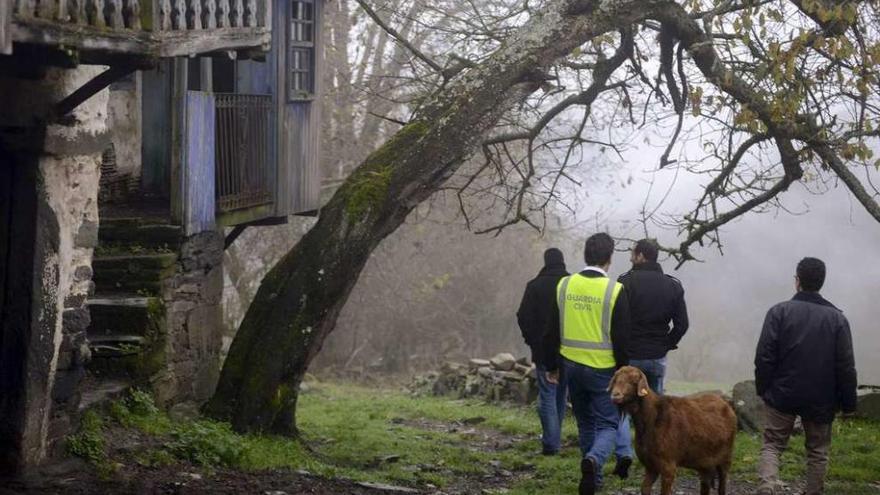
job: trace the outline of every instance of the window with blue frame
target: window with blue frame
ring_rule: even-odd
[[[288,92],[290,100],[308,100],[314,96],[315,88],[315,8],[313,0],[292,0],[290,4],[290,17],[288,37],[287,67],[288,79]]]

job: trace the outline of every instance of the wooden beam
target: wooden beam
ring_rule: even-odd
[[[248,224],[241,224],[235,226],[229,234],[225,237],[224,250],[228,249],[235,241],[244,231],[248,226]]]
[[[235,225],[230,233],[225,238],[225,249],[228,249],[247,227],[256,226],[269,226],[284,225],[288,223],[289,221],[288,217],[271,217]]]
[[[112,83],[133,72],[135,68],[131,66],[111,66],[107,70],[96,76],[58,103],[53,106],[50,117],[50,121],[56,121],[66,116],[77,107],[100,91],[106,88]]]
[[[271,42],[271,29],[266,27],[232,28],[221,28],[206,30],[147,31],[99,29],[93,27],[60,23],[39,19],[29,19],[25,22],[17,21],[11,23],[12,39],[17,42],[50,45],[62,45],[86,51],[111,52],[159,57],[186,56],[214,51],[244,49],[268,49]],[[2,4],[8,0],[0,0]]]

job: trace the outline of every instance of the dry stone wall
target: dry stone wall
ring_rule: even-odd
[[[409,386],[410,391],[415,394],[443,396],[450,396],[458,398],[475,398],[493,402],[511,402],[521,404],[531,404],[537,397],[537,385],[534,364],[526,357],[518,359],[509,353],[500,353],[490,359],[471,359],[467,364],[448,362],[443,365],[440,370],[417,376]]]

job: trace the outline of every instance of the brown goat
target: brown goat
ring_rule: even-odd
[[[632,416],[636,434],[636,454],[646,470],[641,489],[641,495],[650,495],[655,481],[661,476],[661,495],[671,495],[678,466],[693,469],[699,473],[701,481],[701,495],[709,495],[714,479],[718,477],[718,495],[725,495],[727,478],[731,464],[737,425],[735,412],[728,402],[718,395],[705,393],[684,397],[659,396],[649,388],[644,373],[635,367],[625,366],[616,372],[609,386],[613,403]]]

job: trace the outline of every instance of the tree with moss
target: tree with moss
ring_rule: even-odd
[[[880,221],[880,192],[875,185],[879,163],[872,154],[878,137],[880,36],[876,1],[792,0],[549,0],[530,2],[487,0],[487,10],[470,12],[458,2],[442,0],[418,21],[420,44],[394,28],[394,12],[375,11],[365,0],[357,0],[368,15],[412,55],[411,70],[420,90],[406,103],[411,117],[401,120],[399,131],[352,172],[323,209],[317,223],[266,276],[245,316],[223,368],[218,389],[207,407],[209,414],[231,422],[237,430],[295,434],[298,386],[310,362],[318,353],[372,251],[420,204],[440,191],[458,197],[466,223],[479,232],[495,233],[521,221],[542,230],[548,211],[565,211],[567,195],[589,171],[585,150],[618,152],[629,144],[633,130],[653,126],[668,139],[656,168],[677,167],[705,178],[705,186],[690,212],[661,220],[645,211],[643,220],[679,229],[680,244],[664,248],[682,263],[694,258],[693,245],[720,244],[719,228],[742,215],[775,207],[781,195],[796,181],[817,188],[842,184],[872,217]],[[479,226],[480,212],[468,209],[468,196],[492,197],[493,223]],[[435,31],[443,43],[428,43]]]

